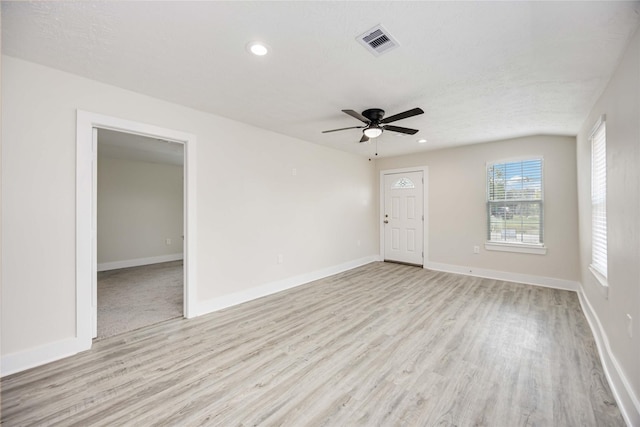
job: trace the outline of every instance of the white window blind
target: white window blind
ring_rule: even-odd
[[[591,138],[592,149],[591,178],[592,226],[592,267],[605,278],[607,278],[607,226],[606,203],[606,126],[602,119]]]
[[[488,243],[501,243],[543,246],[543,181],[542,166],[543,162],[541,157],[519,161],[489,164],[487,168],[487,228]]]

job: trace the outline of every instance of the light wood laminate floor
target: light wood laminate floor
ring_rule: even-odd
[[[603,373],[593,338],[575,293],[487,279],[475,278],[386,263],[374,263],[309,284],[195,319],[169,321],[97,342],[90,351],[2,379],[2,422],[6,425],[180,425],[234,425],[341,426],[353,425],[460,426],[615,426],[624,424]]]

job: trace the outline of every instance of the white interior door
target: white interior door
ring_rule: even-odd
[[[423,266],[423,228],[424,224],[423,199],[423,172],[418,170],[413,172],[384,174],[384,209],[383,216],[384,238],[384,260],[418,265]]]

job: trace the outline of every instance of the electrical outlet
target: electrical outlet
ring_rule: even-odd
[[[360,247],[361,245],[361,240],[357,240],[357,246]]]
[[[474,246],[473,249],[473,253],[475,254],[479,254],[480,250],[479,246]]]
[[[278,254],[277,257],[277,262],[278,264],[282,264],[283,262],[283,254]]]
[[[632,317],[630,314],[626,314],[627,326],[627,333],[629,338],[632,338],[633,331],[632,328],[633,323],[632,321]]]
[[[297,170],[298,169],[294,168],[292,170],[292,176],[296,176],[297,174]]]
[[[172,241],[171,242],[171,238],[166,238],[165,241],[166,245],[171,245]]]

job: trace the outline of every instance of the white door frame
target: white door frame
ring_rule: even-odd
[[[97,215],[96,211],[97,183],[96,169],[97,149],[94,145],[94,128],[106,129],[178,142],[184,144],[184,199],[183,203],[184,215],[183,223],[185,240],[184,247],[184,292],[183,301],[184,317],[189,318],[196,316],[196,239],[197,235],[196,212],[196,136],[184,132],[89,112],[77,110],[76,159],[76,336],[82,344],[82,348],[87,349],[91,348],[94,326],[96,321],[92,303],[95,297],[95,280],[97,273],[97,249],[94,235]]]
[[[428,166],[419,166],[417,167],[383,170],[380,171],[379,182],[379,201],[380,199],[379,213],[380,260],[384,261],[385,241],[385,236],[383,223],[384,219],[385,203],[385,198],[384,179],[385,175],[413,172],[422,172],[424,181],[423,186],[423,213],[424,217],[423,226],[423,268],[426,268],[428,261]]]

